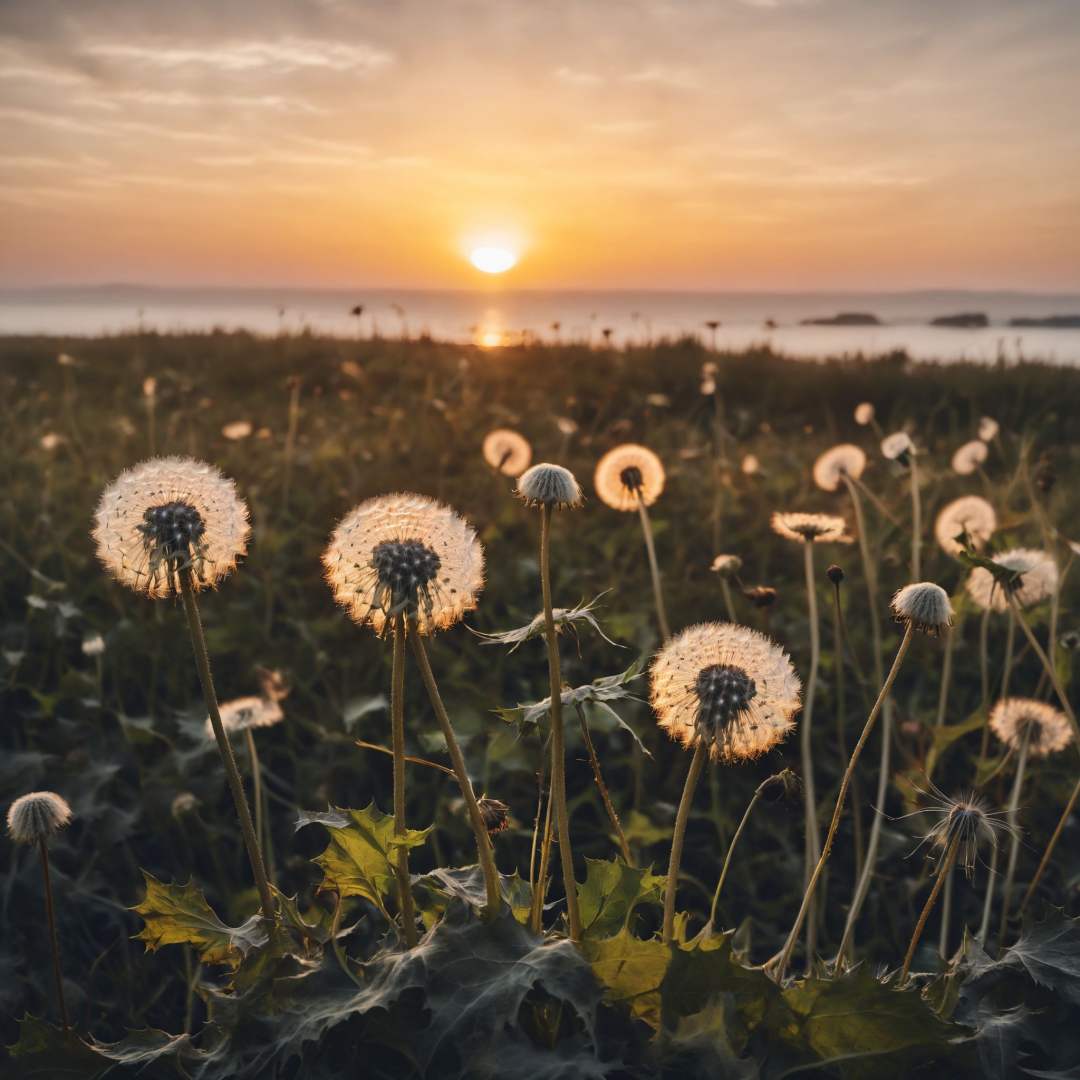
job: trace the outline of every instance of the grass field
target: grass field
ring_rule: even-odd
[[[983,617],[963,588],[971,569],[934,539],[936,513],[959,495],[981,495],[998,514],[989,552],[1022,546],[1052,553],[1061,587],[1023,614],[1072,701],[1080,573],[1069,572],[1080,509],[1080,371],[1040,366],[912,365],[901,356],[804,364],[766,353],[712,354],[690,341],[630,352],[538,347],[485,350],[433,343],[215,334],[74,340],[0,339],[2,622],[3,715],[0,796],[53,789],[69,801],[74,818],[50,850],[65,994],[74,1029],[99,1045],[19,1017],[58,1019],[39,865],[32,849],[7,845],[0,885],[5,924],[0,995],[15,1075],[136,1075],[311,1077],[370,1076],[900,1076],[1067,1076],[1080,1062],[1078,1024],[1080,845],[1070,821],[1024,915],[997,934],[1008,837],[995,858],[982,842],[973,876],[948,876],[949,934],[941,941],[943,898],[931,911],[903,990],[898,973],[944,850],[920,841],[936,818],[912,813],[976,787],[993,813],[1010,803],[1019,755],[982,730],[999,692],[1060,704],[1036,649],[1006,613]],[[802,548],[769,528],[774,511],[835,513],[856,530],[849,493],[814,486],[814,459],[838,442],[866,450],[862,508],[881,640],[877,656],[860,543],[817,544],[813,574],[821,640],[810,751],[820,840],[834,808],[842,773],[905,629],[888,618],[889,597],[915,579],[938,583],[953,598],[953,642],[917,633],[891,693],[889,779],[879,800],[880,723],[861,758],[811,919],[819,961],[808,978],[801,933],[785,980],[762,968],[783,947],[801,903],[806,872],[804,792],[766,787],[733,854],[712,932],[703,933],[728,846],[757,787],[784,768],[805,774],[799,730],[756,761],[707,765],[689,809],[673,946],[658,937],[672,831],[691,755],[656,726],[646,667],[662,643],[638,514],[613,511],[593,493],[593,470],[602,453],[623,442],[645,443],[663,460],[667,486],[649,511],[671,630],[728,618],[726,585],[737,622],[766,633],[789,654],[806,690],[812,657]],[[338,825],[296,825],[299,812],[392,807],[392,759],[390,724],[391,647],[336,606],[319,561],[335,523],[359,501],[400,490],[442,499],[472,523],[486,554],[486,582],[475,612],[429,641],[429,654],[476,791],[508,804],[509,826],[492,840],[513,912],[488,925],[476,871],[476,844],[423,683],[410,665],[405,688],[406,753],[445,767],[407,762],[407,825],[433,829],[409,856],[425,937],[410,967],[380,906],[396,914],[386,845],[366,849],[388,891],[377,904],[335,882],[323,852]],[[282,673],[284,722],[255,733],[267,808],[263,840],[277,888],[295,900],[269,937],[226,931],[252,918],[259,904],[212,739],[180,602],[135,596],[102,571],[89,533],[99,495],[124,467],[163,453],[211,461],[235,482],[252,515],[252,544],[236,572],[199,599],[221,700],[260,693],[259,667]],[[566,708],[568,822],[586,927],[579,945],[567,942],[558,849],[552,856],[545,947],[524,925],[548,712],[515,709],[548,697],[548,656],[541,634],[513,649],[483,637],[529,624],[541,609],[536,514],[481,456],[483,436],[505,426],[530,440],[534,460],[567,466],[584,488],[584,506],[554,514],[550,549],[555,607],[595,601],[601,636],[584,617],[566,620],[560,639],[563,683],[576,688],[629,671],[635,677],[581,696],[602,774],[634,865],[627,864],[594,777],[576,708]],[[1077,780],[1076,746],[1027,762],[1011,910],[1015,912]],[[141,869],[172,888],[192,880],[222,922],[197,932],[191,891],[169,894],[188,914],[132,913],[147,892]],[[833,967],[876,812],[881,840],[848,955],[863,964]],[[880,436],[903,430],[915,441],[919,500],[920,574],[913,578],[912,470],[881,455]],[[980,468],[959,476],[949,462],[988,416],[1000,425]],[[850,648],[841,663],[829,563],[844,569],[839,595]],[[975,942],[989,879],[998,881],[986,951]],[[710,569],[720,553],[742,560],[730,581]],[[704,364],[715,363],[715,394],[701,392]],[[946,648],[951,648],[949,691],[940,708]],[[873,424],[854,421],[861,402],[874,404]],[[250,772],[245,740],[235,740],[242,773]],[[144,955],[155,935],[178,944]],[[979,665],[984,621],[989,662]]]

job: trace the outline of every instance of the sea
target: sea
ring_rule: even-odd
[[[902,292],[713,292],[627,291],[453,290],[244,288],[174,288],[125,285],[0,289],[0,335],[99,336],[141,331],[162,333],[243,330],[266,336],[311,333],[350,337],[429,337],[496,348],[531,341],[629,347],[689,335],[725,351],[761,345],[794,357],[875,356],[903,349],[913,359],[931,361],[970,360],[1011,363],[1028,360],[1080,366],[1080,328],[1010,327],[1010,319],[1080,316],[1080,294],[930,290]],[[874,316],[877,325],[806,325],[804,321],[854,313]],[[985,316],[987,325],[978,327],[931,326],[932,319],[963,314]]]

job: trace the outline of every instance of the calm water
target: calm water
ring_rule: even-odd
[[[622,345],[691,333],[711,342],[710,320],[722,323],[714,335],[719,347],[739,348],[765,342],[790,355],[806,357],[856,353],[877,354],[900,348],[919,359],[1037,359],[1080,365],[1080,330],[1007,327],[1007,319],[1080,313],[1080,295],[958,292],[873,293],[742,293],[474,291],[152,289],[120,287],[0,291],[0,334],[100,335],[142,328],[160,331],[245,329],[264,334],[293,333],[304,330],[350,336],[378,331],[387,336],[427,333],[442,340],[473,341],[494,347],[528,338],[603,343],[606,328],[613,344]],[[801,319],[833,316],[841,311],[874,313],[885,325],[861,327],[801,326]],[[964,312],[985,312],[992,325],[981,330],[928,327],[929,319]],[[357,303],[365,308],[359,319],[349,313]]]

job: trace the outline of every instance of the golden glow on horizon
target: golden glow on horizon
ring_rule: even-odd
[[[517,264],[518,258],[516,254],[508,248],[499,246],[481,246],[473,249],[470,253],[469,258],[472,265],[477,269],[487,274],[498,275],[511,269]]]

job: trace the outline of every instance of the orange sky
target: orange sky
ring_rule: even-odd
[[[481,279],[464,258],[469,242],[505,235],[522,256],[506,283],[521,287],[756,289],[987,287],[1080,289],[1080,5],[1069,0],[671,0],[356,2],[345,0],[242,0],[164,5],[136,0],[41,1],[0,5],[0,110],[5,148],[0,167],[0,283],[105,282],[470,287]]]

